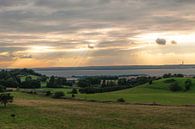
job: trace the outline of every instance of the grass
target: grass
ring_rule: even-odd
[[[191,90],[187,92],[182,91],[178,92],[170,92],[169,87],[170,83],[167,83],[166,80],[170,80],[170,78],[166,79],[162,79],[155,81],[153,81],[152,85],[146,84],[138,86],[134,88],[112,92],[103,93],[91,94],[78,94],[77,93],[76,98],[81,99],[91,100],[106,101],[116,101],[120,98],[123,98],[126,102],[131,103],[156,103],[166,105],[194,105],[195,103],[195,99],[194,101],[195,95],[195,79],[191,78],[192,84]],[[65,96],[72,97],[70,96],[72,95],[67,93],[71,91],[71,89],[65,88],[41,88],[44,90],[53,92],[53,93],[57,91],[62,91],[67,95]],[[186,80],[190,78],[171,78],[178,82],[178,83],[184,90],[184,85]]]
[[[146,84],[133,88],[119,91],[103,93],[91,94],[81,94],[77,95],[77,98],[81,98],[89,100],[109,101],[115,101],[119,98],[124,98],[127,102],[132,103],[155,103],[173,105],[180,105],[191,104],[195,104],[195,79],[191,79],[192,81],[192,87],[190,91],[186,92],[182,91],[178,92],[171,92],[169,89],[169,85],[171,84],[165,83],[165,80],[167,79],[162,79],[160,80],[154,81],[152,85]],[[178,82],[180,86],[184,88],[185,80],[186,82],[187,78],[172,78],[174,79]]]
[[[130,105],[110,103],[98,103],[64,100],[59,100],[42,97],[34,95],[29,95],[22,93],[16,92],[12,94],[16,97],[14,103],[10,105],[6,108],[0,107],[0,129],[194,129],[195,125],[195,107],[173,106],[148,106]],[[16,118],[14,119],[9,116],[13,113],[16,114]]]

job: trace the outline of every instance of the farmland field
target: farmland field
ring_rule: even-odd
[[[127,104],[107,103],[100,103],[88,102],[72,100],[59,100],[42,97],[36,95],[32,95],[16,92],[12,93],[15,97],[14,103],[10,105],[6,108],[0,107],[0,128],[3,129],[192,129],[195,125],[195,107],[175,106],[151,106],[131,105]],[[16,114],[16,118],[11,118],[10,114]]]
[[[90,94],[77,94],[76,97],[78,99],[92,100],[101,101],[117,101],[117,99],[122,98],[127,102],[130,103],[142,103],[146,104],[150,103],[154,103],[166,105],[194,105],[195,103],[195,79],[190,79],[192,82],[192,86],[190,90],[188,91],[184,91],[174,92],[170,91],[169,87],[170,83],[166,83],[166,80],[174,79],[184,90],[185,81],[189,79],[190,78],[169,78],[167,79],[161,79],[153,82],[151,85],[147,84],[141,85],[134,88],[123,90],[111,92],[102,93]],[[72,95],[67,93],[71,91],[71,89],[63,88],[56,88],[58,89],[52,88],[43,88],[43,90],[49,90],[53,92],[59,91],[63,91],[69,98]]]

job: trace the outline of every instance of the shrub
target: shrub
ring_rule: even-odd
[[[64,92],[60,91],[56,92],[55,92],[53,97],[56,98],[61,98],[65,96]]]
[[[179,91],[183,90],[182,89],[178,84],[179,83],[175,82],[170,85],[170,90],[174,92]]]
[[[75,94],[72,94],[72,98],[75,98]]]
[[[52,95],[51,91],[46,91],[45,95],[48,96]]]
[[[116,100],[118,101],[116,102],[124,102],[126,101],[122,98],[120,98]]]
[[[167,83],[172,83],[176,81],[175,79],[168,79],[163,82]]]
[[[6,88],[4,86],[0,85],[0,92],[4,92]]]
[[[73,88],[71,93],[74,94],[78,94],[78,92],[76,88]]]
[[[188,79],[188,80],[185,81],[185,91],[191,90],[190,89],[192,85],[192,81]]]
[[[8,102],[9,103],[13,102],[13,96],[10,95],[10,93],[2,93],[4,94],[0,94],[0,103],[4,105],[5,108]]]
[[[152,85],[153,81],[151,79],[149,82],[149,85]]]

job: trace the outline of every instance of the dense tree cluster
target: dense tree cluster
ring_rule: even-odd
[[[87,87],[79,89],[79,92],[82,93],[88,93],[86,94],[93,93],[99,93],[108,92],[120,90],[124,89],[131,88],[131,86],[115,86],[111,87]]]
[[[51,76],[48,83],[47,82],[47,87],[50,88],[60,88],[64,86],[64,84],[65,86],[67,82],[66,78],[58,77]]]
[[[25,80],[27,81],[23,81],[20,86],[20,88],[27,88],[31,89],[32,87],[32,89],[37,88],[41,88],[41,82],[38,80]]]
[[[182,74],[175,74],[167,73],[169,74],[165,74],[164,73],[163,78],[165,78],[178,77],[184,77],[184,75]]]
[[[78,82],[78,86],[83,88],[88,87],[95,85],[100,85],[101,79],[102,78],[94,77],[88,77],[86,78],[80,79]]]

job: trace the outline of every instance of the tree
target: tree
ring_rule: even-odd
[[[127,79],[123,78],[118,80],[118,85],[127,85]]]
[[[30,88],[28,89],[34,88],[32,89],[37,88],[41,88],[41,84],[40,81],[36,80],[28,80],[30,81],[26,81],[22,82],[22,86],[21,84],[20,88],[28,88],[26,89]]]
[[[47,87],[50,88],[54,87],[55,83],[55,77],[53,76],[51,76],[48,83],[47,82]]]
[[[84,87],[90,87],[91,85],[89,80],[85,79],[80,79],[78,82],[78,86],[83,88]]]
[[[192,83],[193,82],[189,79],[185,81],[185,91],[186,91],[190,90]]]
[[[13,102],[13,96],[10,95],[10,93],[2,93],[4,94],[0,94],[0,103],[4,105],[5,108],[7,104]]]

